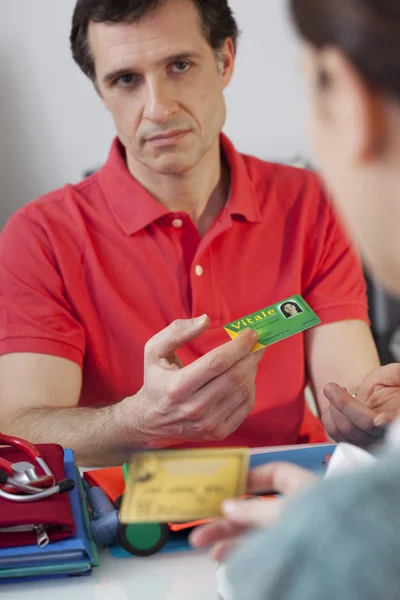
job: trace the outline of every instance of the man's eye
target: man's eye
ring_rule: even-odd
[[[138,78],[131,74],[127,74],[118,78],[117,83],[117,84],[122,86],[123,87],[127,87],[132,85],[137,82]]]
[[[190,68],[190,64],[188,62],[182,61],[181,61],[174,63],[172,66],[172,71],[178,73],[182,73],[186,71]]]

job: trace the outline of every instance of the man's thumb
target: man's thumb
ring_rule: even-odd
[[[344,395],[347,395],[347,390],[335,383],[329,383],[324,387],[323,392],[325,396],[329,401],[335,405],[338,402],[342,399]]]
[[[191,341],[201,335],[209,327],[209,319],[207,315],[203,315],[200,317],[182,320],[176,320],[163,330],[150,339],[146,345],[145,352],[146,359],[151,361],[169,357],[183,345]]]

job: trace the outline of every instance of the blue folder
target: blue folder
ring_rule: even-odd
[[[279,450],[273,450],[252,454],[250,460],[250,467],[253,468],[271,462],[288,462],[312,471],[318,475],[323,475],[324,471],[324,459],[327,454],[332,454],[336,447],[336,444],[320,444],[318,445],[306,445],[297,447],[279,448]]]
[[[72,450],[64,450],[64,467],[66,477],[74,480],[75,486],[69,494],[70,501],[76,528],[75,534],[70,538],[49,544],[43,548],[36,546],[24,546],[6,549],[0,549],[0,583],[6,583],[12,581],[19,581],[26,576],[30,580],[35,577],[41,579],[47,576],[65,576],[91,572],[92,564],[97,562],[88,532],[84,513],[82,508],[81,487],[74,461],[74,455]]]
[[[312,471],[318,475],[323,475],[324,471],[324,459],[327,454],[331,454],[334,450],[336,446],[335,444],[323,444],[321,445],[307,445],[296,447],[292,447],[267,450],[256,454],[252,454],[250,458],[250,468],[254,468],[258,466],[272,462],[289,462]],[[165,553],[185,551],[193,549],[188,542],[188,530],[179,532],[170,532],[170,538],[166,545],[161,549],[159,553]],[[120,546],[117,545],[110,548],[110,552],[114,557],[121,558],[134,557]]]

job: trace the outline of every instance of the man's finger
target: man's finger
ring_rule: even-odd
[[[190,396],[214,379],[226,373],[241,360],[248,356],[251,350],[257,342],[258,338],[257,333],[251,330],[246,330],[233,340],[211,351],[183,369],[179,373],[179,390],[183,396]],[[251,355],[251,364],[257,364],[261,357],[255,353]],[[235,377],[232,381],[233,387],[235,384]],[[229,375],[226,384],[228,387]]]
[[[185,436],[189,439],[201,439],[204,441],[223,441],[239,427],[250,413],[254,405],[254,395],[244,399],[240,391],[235,391],[237,392],[221,401],[218,406],[209,405],[207,418],[202,418],[198,420],[189,417],[187,410],[183,414],[183,429]]]
[[[248,398],[229,415],[225,422],[225,428],[227,432],[227,436],[230,435],[238,429],[252,410],[254,406],[254,398],[252,399]]]
[[[202,409],[206,411],[207,417],[205,418],[215,426],[220,425],[225,425],[226,430],[229,431],[228,435],[237,429],[254,407],[255,397],[254,377],[253,380],[245,381],[242,386],[236,390],[227,394],[225,389],[221,391],[221,395],[224,394],[224,397],[215,403],[210,401],[206,396],[202,396]]]
[[[335,421],[332,415],[332,410],[335,408],[330,404],[322,413],[321,420],[330,438],[331,438],[338,443],[343,442],[351,444],[353,442],[339,430]]]
[[[191,394],[191,403],[183,408],[192,413],[203,410],[207,406],[213,409],[213,418],[217,421],[221,422],[228,418],[233,412],[243,401],[247,400],[246,393],[254,393],[255,383],[255,379],[257,372],[256,366],[260,359],[260,357],[255,358],[254,354],[250,354],[235,365],[232,369],[235,369],[235,376],[230,378],[229,371],[213,379],[203,386],[196,392]]]
[[[151,338],[147,343],[145,347],[145,362],[156,362],[162,358],[168,358],[183,345],[200,336],[209,327],[209,319],[207,314],[197,318],[185,320],[177,320]]]
[[[329,404],[326,409],[322,411],[321,416],[321,421],[325,428],[329,437],[333,439],[336,442],[350,442],[343,435],[339,430],[334,419],[333,418],[331,409],[333,405]]]
[[[298,492],[306,488],[317,480],[317,477],[310,471],[289,463],[277,462],[258,467],[250,471],[248,482],[248,492],[261,494],[274,492],[285,496],[289,496]]]
[[[375,412],[364,405],[345,391],[338,385],[334,383],[330,383],[324,387],[324,394],[331,404],[350,421],[361,430],[368,432],[372,432],[374,429],[374,424]]]
[[[367,432],[360,429],[353,423],[343,414],[337,410],[335,406],[331,405],[331,413],[333,418],[340,433],[351,443],[356,444],[362,446],[368,446],[375,442],[375,438]]]

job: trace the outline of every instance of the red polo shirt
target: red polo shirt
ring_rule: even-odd
[[[99,406],[115,403],[133,394],[142,386],[144,345],[149,338],[176,319],[208,314],[211,320],[210,328],[203,336],[180,350],[180,358],[187,364],[229,339],[222,325],[296,294],[301,293],[325,323],[350,319],[368,319],[365,286],[359,261],[338,224],[315,176],[305,171],[269,163],[237,153],[231,143],[222,135],[222,147],[231,169],[231,192],[227,203],[203,239],[185,212],[172,213],[154,199],[128,172],[120,142],[114,141],[107,163],[97,173],[75,186],[69,185],[25,206],[10,219],[0,238],[0,354],[28,352],[56,355],[76,362],[83,370],[83,385],[80,400],[80,406]],[[299,439],[305,409],[304,388],[306,384],[304,336],[298,335],[269,348],[259,368],[255,409],[242,425],[224,444],[258,446],[296,443]]]

